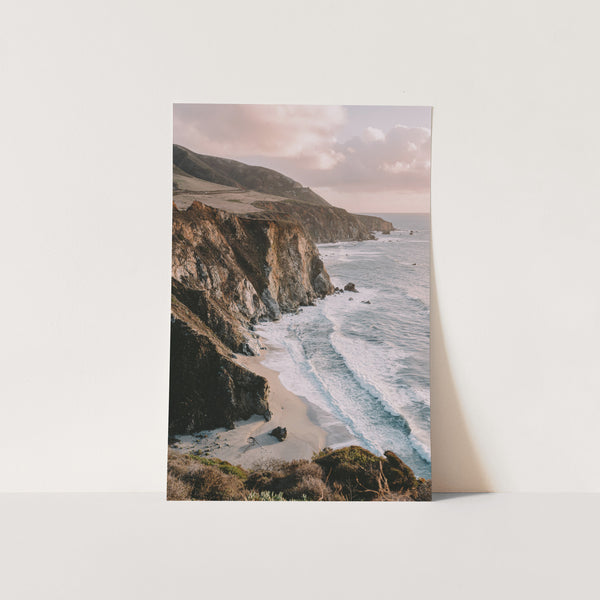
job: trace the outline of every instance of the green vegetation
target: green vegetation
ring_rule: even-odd
[[[194,460],[202,464],[216,467],[223,473],[235,476],[242,480],[246,480],[249,474],[244,469],[240,467],[219,459],[210,457],[203,457],[194,455],[190,455]]]
[[[313,456],[314,461],[326,464],[338,463],[349,464],[366,468],[371,466],[380,462],[381,458],[375,455],[363,448],[358,446],[350,446],[336,450],[329,448],[324,449]]]
[[[272,461],[253,469],[247,470],[216,458],[181,454],[174,451],[169,452],[167,496],[169,500],[238,500],[261,501],[336,501],[347,500],[370,501],[422,501],[431,499],[431,481],[416,478],[411,469],[392,452],[386,452],[383,457],[377,456],[357,445],[335,450],[327,448],[315,454],[312,460]]]

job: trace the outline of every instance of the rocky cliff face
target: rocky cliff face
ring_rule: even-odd
[[[262,319],[278,319],[282,314],[313,303],[316,299],[332,292],[333,288],[314,244],[299,223],[262,216],[238,216],[194,202],[186,211],[173,210],[172,289],[173,298],[171,340],[170,428],[173,433],[232,424],[233,420],[246,418],[253,413],[267,415],[268,387],[264,379],[244,369],[231,360],[231,351],[252,354],[258,352],[258,342],[251,330],[253,324]]]
[[[253,205],[261,208],[266,214],[271,214],[275,218],[285,218],[301,223],[315,243],[329,243],[341,241],[360,241],[374,239],[370,229],[355,216],[343,209],[331,206],[306,205],[288,201],[276,202],[258,202]]]
[[[254,414],[263,415],[267,420],[270,416],[267,399],[269,389],[266,379],[245,369],[233,361],[225,347],[195,314],[173,296],[172,302],[171,331],[169,430],[172,433],[188,433],[221,426],[232,427],[235,420],[248,418]]]
[[[353,216],[369,231],[376,231],[381,232],[384,234],[388,234],[395,229],[391,223],[379,217],[368,215],[361,215],[357,214]]]
[[[283,312],[290,312],[332,292],[333,288],[316,248],[301,226],[293,222],[272,219],[267,216],[239,216],[194,202],[185,212],[174,209],[172,262],[173,294],[185,305],[207,323],[224,344],[236,352],[249,352],[252,340],[248,333],[249,326],[261,319],[278,319]]]

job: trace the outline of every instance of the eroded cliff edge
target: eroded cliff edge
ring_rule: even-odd
[[[353,215],[358,219],[360,223],[364,226],[370,231],[378,231],[384,234],[388,234],[395,229],[391,223],[377,216],[358,214]]]
[[[314,243],[372,239],[372,229],[384,230],[392,225],[380,219],[368,223],[342,209],[333,207],[311,190],[274,171],[220,158],[201,156],[175,145],[174,150],[174,188],[172,254],[172,296],[169,429],[172,434],[186,433],[223,426],[231,427],[235,421],[256,414],[269,418],[268,382],[236,363],[234,353],[257,354],[261,348],[252,327],[260,320],[274,320],[333,292],[333,287]]]
[[[173,218],[170,408],[170,431],[179,433],[232,425],[234,420],[247,418],[253,414],[261,414],[268,418],[268,384],[263,378],[248,371],[232,360],[232,353],[254,354],[259,351],[258,341],[251,328],[260,319],[278,319],[282,313],[294,311],[332,292],[333,287],[315,246],[300,224],[289,221],[277,221],[265,216],[239,216],[195,202],[183,212],[174,207]]]

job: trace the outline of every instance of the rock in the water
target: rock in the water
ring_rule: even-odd
[[[280,441],[284,441],[286,439],[287,435],[287,428],[278,426],[271,431],[270,434],[271,435],[275,437]]]
[[[361,303],[366,304],[371,304],[370,300],[366,300],[361,301]]]
[[[356,288],[355,284],[351,282],[349,282],[344,286],[344,290],[357,293],[358,291]]]
[[[347,300],[351,301],[355,300],[351,297]]]

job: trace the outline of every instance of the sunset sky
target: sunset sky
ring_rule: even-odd
[[[310,187],[332,204],[356,212],[429,212],[431,142],[431,107],[247,105],[176,104],[174,108],[174,142],[199,153],[220,156],[275,169]]]

